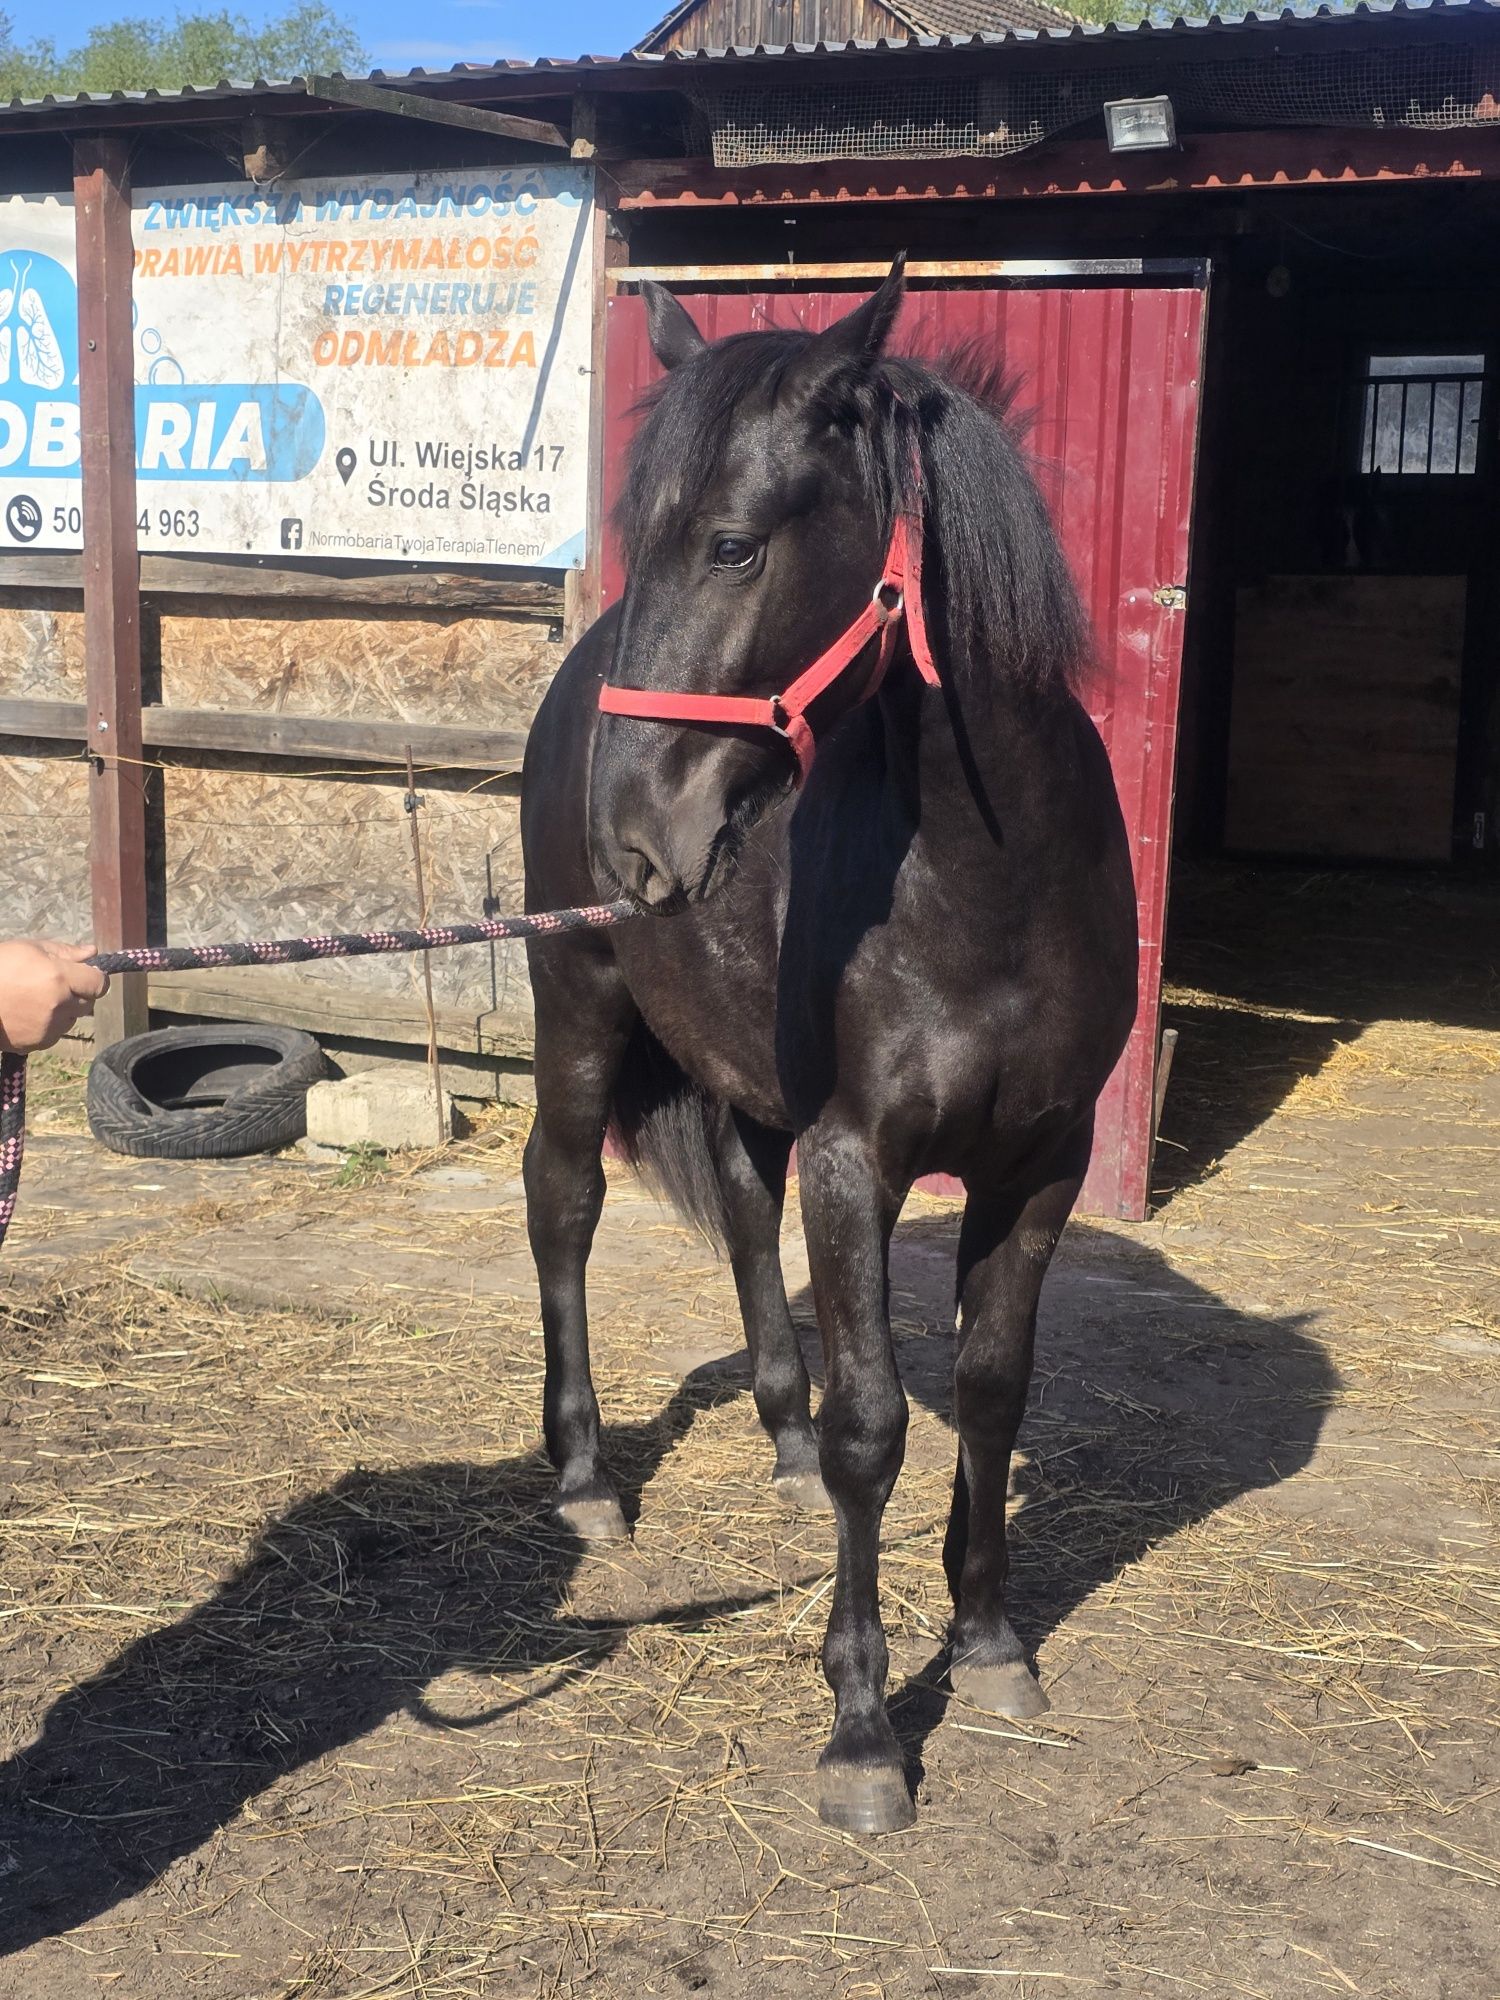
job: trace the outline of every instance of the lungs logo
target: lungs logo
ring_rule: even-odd
[[[35,252],[0,253],[0,386],[16,385],[37,390],[54,391],[76,380],[78,355],[76,291],[72,278],[57,261]]]
[[[143,481],[287,483],[305,478],[322,456],[326,434],[323,408],[311,390],[295,382],[190,384],[156,328],[137,326],[138,381],[135,394],[137,472]],[[76,481],[80,475],[81,445],[78,394],[79,346],[77,292],[74,276],[57,260],[28,248],[0,248],[0,481],[59,478]],[[41,521],[31,494],[22,496],[29,503],[19,514],[8,510],[5,524],[14,539],[32,539]]]

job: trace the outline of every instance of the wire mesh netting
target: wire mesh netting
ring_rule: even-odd
[[[840,159],[1011,155],[1099,118],[1105,102],[1168,90],[1180,121],[1220,127],[1309,126],[1453,130],[1500,122],[1500,53],[1484,47],[1449,45],[1334,54],[1280,55],[1182,65],[1165,77],[1160,63],[1136,62],[1067,73],[1060,71],[841,85],[838,90],[802,84],[737,87],[702,97],[700,109],[709,129],[715,165],[727,167]]]

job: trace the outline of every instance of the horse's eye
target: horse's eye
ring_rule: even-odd
[[[744,571],[753,563],[758,551],[758,544],[748,538],[736,536],[723,536],[716,541],[713,551],[713,566],[717,569],[727,571]]]

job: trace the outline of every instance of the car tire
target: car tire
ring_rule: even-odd
[[[327,1065],[318,1044],[309,1034],[285,1028],[227,1024],[174,1027],[132,1037],[99,1051],[90,1068],[87,1090],[87,1116],[93,1135],[110,1150],[130,1156],[185,1160],[223,1158],[277,1150],[305,1135],[307,1090],[327,1075]]]

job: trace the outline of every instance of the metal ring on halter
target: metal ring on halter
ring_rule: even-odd
[[[904,610],[904,589],[882,577],[873,588],[872,601],[884,624],[901,616]]]
[[[769,727],[784,738],[790,740],[789,715],[783,704],[780,695],[770,698],[769,706],[771,711]]]

